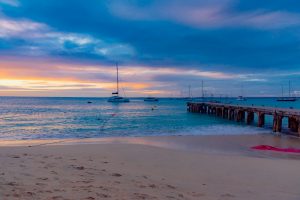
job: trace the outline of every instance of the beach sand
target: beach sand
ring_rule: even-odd
[[[300,200],[300,155],[274,152],[254,151],[249,148],[253,145],[267,144],[282,147],[293,147],[300,148],[300,140],[295,138],[281,137],[269,135],[249,135],[245,136],[174,136],[139,138],[112,138],[93,140],[89,139],[77,141],[73,140],[50,141],[4,142],[0,148],[0,200],[20,199],[24,200],[41,199],[61,200],[66,199],[122,199],[126,200],[155,199],[183,199],[226,200],[232,199],[255,200],[281,199],[288,200]]]

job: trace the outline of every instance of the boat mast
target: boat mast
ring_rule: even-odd
[[[202,100],[204,97],[204,81],[202,79]]]
[[[291,97],[290,82],[290,79],[289,82],[289,97]]]
[[[119,81],[118,68],[118,63],[116,63],[117,75],[117,96],[119,93]]]
[[[243,83],[241,83],[241,96],[244,97],[244,94]]]

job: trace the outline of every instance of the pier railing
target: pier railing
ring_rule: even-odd
[[[266,107],[258,106],[236,105],[218,103],[200,102],[199,103],[193,102],[187,102],[188,112],[207,114],[214,115],[225,119],[232,120],[239,122],[244,122],[247,124],[253,124],[254,122],[255,115],[257,115],[257,126],[262,128],[265,124],[265,116],[269,115],[273,116],[273,123],[272,127],[274,132],[282,132],[282,122],[283,118],[288,118],[288,128],[290,129],[291,133],[300,137],[300,110],[282,108]]]

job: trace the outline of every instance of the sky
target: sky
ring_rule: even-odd
[[[0,0],[0,96],[78,96],[103,97],[110,96],[115,89],[116,72],[115,63],[119,62],[122,94],[133,97],[142,96],[175,97],[188,95],[188,87],[191,86],[192,96],[202,96],[202,81],[204,81],[204,96],[281,96],[283,87],[284,95],[288,95],[288,82],[291,81],[291,95],[300,96],[300,0],[294,0],[176,0],[28,0]]]

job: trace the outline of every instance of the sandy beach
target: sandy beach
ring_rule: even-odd
[[[95,140],[67,141],[29,141],[25,143],[15,142],[2,142],[0,149],[0,200],[23,199],[47,199],[51,200],[94,199],[128,199],[132,200],[147,199],[197,199],[212,200],[243,199],[250,200],[257,199],[266,200],[270,199],[298,200],[300,196],[300,177],[299,173],[300,165],[300,155],[272,152],[256,151],[249,149],[253,145],[266,144],[284,147],[300,148],[300,139],[267,135],[249,135],[245,136],[175,136],[140,138],[111,138]]]

